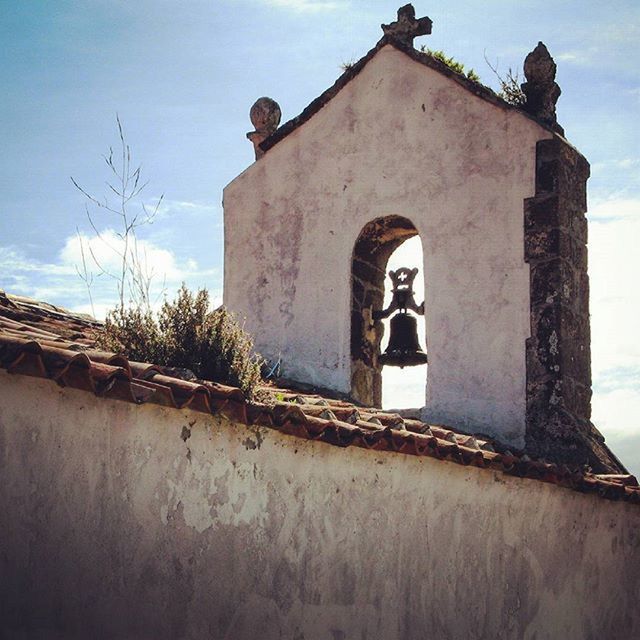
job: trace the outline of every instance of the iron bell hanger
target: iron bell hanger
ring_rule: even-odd
[[[408,309],[419,315],[424,315],[424,302],[419,306],[415,301],[413,287],[413,282],[418,272],[418,268],[410,269],[403,267],[389,273],[393,284],[391,304],[386,309],[373,312],[373,320],[380,320],[388,317],[395,311],[399,312],[390,320],[390,334],[388,346],[384,353],[378,357],[379,364],[400,367],[421,365],[427,363],[427,353],[421,349],[418,337],[416,318],[408,313]]]

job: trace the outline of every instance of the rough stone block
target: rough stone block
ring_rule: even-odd
[[[587,270],[587,251],[585,245],[567,232],[558,228],[533,229],[525,235],[525,253],[531,262],[557,257],[566,259],[575,269]]]
[[[525,233],[540,229],[549,229],[564,226],[566,222],[561,218],[567,212],[559,206],[559,199],[557,194],[550,193],[548,195],[529,198],[525,200]]]
[[[354,258],[352,272],[354,277],[366,283],[377,283],[379,280],[383,285],[385,276],[385,272],[373,263],[362,260],[363,259]]]
[[[586,245],[588,241],[588,225],[586,216],[584,214],[584,209],[581,213],[577,213],[571,217],[570,224],[570,231],[575,238]]]
[[[352,281],[352,293],[353,303],[359,307],[361,307],[363,304],[365,292],[365,288],[362,283],[362,282],[354,278]]]
[[[554,138],[540,141],[537,146],[536,179],[536,195],[552,193],[561,193],[572,198],[576,205],[581,206],[586,210],[586,184],[590,171],[588,162],[575,149],[559,138]]]
[[[572,292],[576,290],[579,285],[576,276],[576,272],[566,260],[555,257],[545,262],[531,265],[531,302],[532,306],[543,304],[551,304],[569,300]]]
[[[583,380],[590,376],[590,351],[589,346],[579,339],[573,339],[563,334],[559,350],[559,366],[564,377],[569,376],[576,380]]]
[[[591,402],[592,392],[590,388],[578,382],[572,376],[567,376],[563,381],[563,395],[564,405],[567,410],[587,420],[591,418]]]

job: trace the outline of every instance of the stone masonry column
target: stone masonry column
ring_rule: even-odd
[[[525,200],[525,259],[530,265],[531,336],[526,346],[527,382],[526,450],[547,459],[573,464],[588,464],[598,471],[616,470],[616,460],[611,460],[611,467],[602,467],[593,450],[601,451],[604,440],[591,423],[591,382],[589,292],[587,257],[586,182],[589,176],[589,165],[585,158],[558,135],[553,138],[537,142],[535,196]]]

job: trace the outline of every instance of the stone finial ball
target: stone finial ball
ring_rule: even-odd
[[[252,106],[250,112],[250,119],[257,132],[258,131],[274,132],[280,123],[281,115],[281,109],[276,101],[268,97],[261,97]]]

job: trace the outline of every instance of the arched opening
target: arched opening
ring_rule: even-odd
[[[382,339],[385,331],[383,321],[373,320],[372,312],[383,308],[385,297],[385,282],[389,259],[396,249],[408,239],[419,234],[411,221],[403,217],[393,215],[374,219],[363,228],[355,244],[352,260],[351,349],[351,394],[354,399],[366,405],[381,407],[383,399],[382,368],[378,360]],[[417,265],[420,269],[419,279],[423,280],[422,263]]]
[[[428,364],[403,368],[384,366],[382,372],[382,407],[389,410],[396,409],[421,408],[425,401],[425,387]],[[419,267],[419,272],[413,283],[415,298],[419,305],[425,298],[424,293],[423,259],[422,244],[419,236],[414,236],[401,244],[393,253],[388,260],[386,272],[384,308],[388,308],[392,298],[392,287],[388,272],[403,267]],[[419,341],[423,349],[425,349],[425,316],[416,315]],[[385,329],[380,349],[383,354],[388,346],[390,319],[383,320]]]

